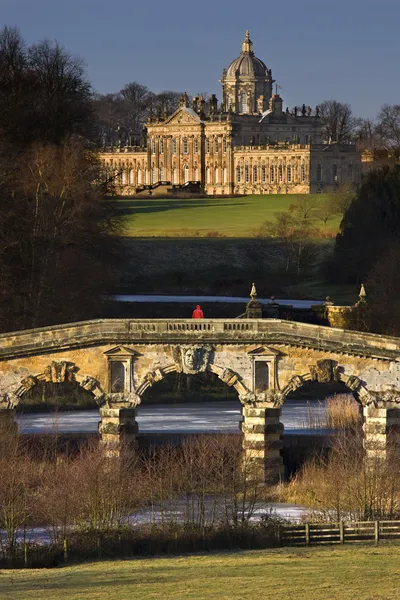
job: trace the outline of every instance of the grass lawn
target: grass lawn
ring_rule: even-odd
[[[179,236],[188,237],[221,235],[229,237],[253,237],[262,224],[266,221],[273,221],[276,212],[285,211],[301,197],[306,197],[319,203],[326,201],[328,195],[322,194],[314,195],[258,195],[235,198],[203,198],[199,199],[145,198],[115,198],[114,202],[116,208],[123,218],[124,235],[137,237],[170,236]],[[328,221],[327,229],[336,231],[339,225],[340,217]]]
[[[172,558],[145,559],[101,562],[50,570],[0,571],[0,598],[14,600],[46,599],[51,600],[148,600],[152,599],[171,600],[269,600],[395,600],[400,598],[400,545],[383,545],[378,547],[368,546],[331,547],[306,549],[289,548],[266,551],[257,551]]]

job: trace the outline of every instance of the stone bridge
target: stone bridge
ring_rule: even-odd
[[[274,319],[154,320],[107,319],[89,321],[9,333],[0,335],[0,412],[3,424],[14,417],[14,410],[26,392],[39,382],[76,382],[93,393],[100,407],[101,420],[99,430],[103,442],[111,444],[123,438],[134,441],[136,431],[135,410],[145,390],[173,371],[194,374],[206,371],[212,371],[227,385],[235,388],[243,409],[243,446],[246,454],[266,479],[275,477],[282,472],[282,460],[280,455],[282,426],[280,422],[281,408],[288,394],[310,381],[324,383],[332,381],[343,382],[363,407],[366,453],[384,453],[389,426],[400,424],[400,338],[395,338]]]

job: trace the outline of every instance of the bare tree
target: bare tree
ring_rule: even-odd
[[[400,152],[400,105],[392,105],[386,104],[382,107],[378,117],[378,121],[376,130],[378,139],[378,144],[382,147],[397,154]]]
[[[353,117],[351,108],[349,104],[339,102],[335,100],[328,100],[323,102],[319,105],[320,113],[322,120],[325,141],[329,142],[348,143],[353,140],[355,130],[357,122],[355,118]]]

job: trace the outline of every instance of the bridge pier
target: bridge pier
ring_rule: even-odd
[[[363,411],[364,419],[363,429],[364,433],[364,447],[367,460],[368,459],[374,460],[378,458],[382,459],[386,458],[388,432],[388,428],[390,424],[388,417],[389,415],[389,410],[385,408],[377,408],[374,406],[369,405],[364,407]]]
[[[283,431],[283,425],[280,421],[281,417],[281,408],[274,408],[272,404],[271,407],[244,407],[243,412],[244,420],[242,424],[244,456],[245,467],[251,477],[270,484],[277,483],[282,479],[284,473],[283,460],[280,451],[282,447],[281,435]]]
[[[101,420],[99,424],[99,431],[101,438],[101,443],[107,446],[115,449],[119,448],[122,444],[126,444],[132,447],[136,447],[136,435],[138,428],[135,418],[136,412],[136,408],[126,408],[105,406],[100,408],[100,414]]]

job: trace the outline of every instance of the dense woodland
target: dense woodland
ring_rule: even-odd
[[[117,261],[123,254],[118,237],[119,225],[107,199],[112,183],[102,180],[96,149],[103,144],[143,144],[143,126],[150,113],[169,114],[178,106],[180,93],[172,91],[155,94],[139,83],[129,82],[121,91],[111,94],[97,94],[91,87],[82,61],[55,42],[44,41],[28,46],[16,29],[4,28],[0,34],[0,329],[4,331],[101,316],[101,297],[115,285],[118,274]],[[380,150],[394,163],[368,176],[357,196],[345,195],[345,203],[338,208],[336,198],[328,205],[319,209],[319,221],[325,223],[335,211],[344,215],[333,258],[325,270],[330,280],[353,283],[368,282],[371,301],[383,308],[374,328],[395,333],[400,332],[400,317],[396,308],[398,280],[394,265],[400,252],[398,237],[400,180],[396,165],[400,146],[400,105],[384,106],[375,122],[357,119],[347,104],[331,100],[319,103],[326,139],[339,142],[356,141],[364,147]],[[283,268],[298,274],[316,259],[312,239],[316,231],[305,202],[295,205],[288,214],[281,213],[275,224],[264,224],[262,235],[280,240],[286,258]]]

